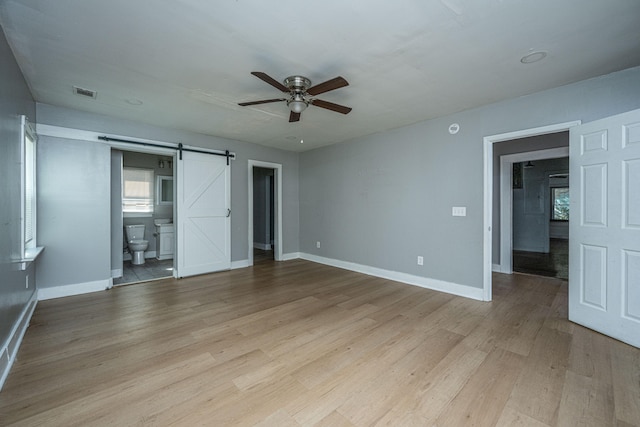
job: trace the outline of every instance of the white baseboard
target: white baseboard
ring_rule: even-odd
[[[8,337],[0,349],[0,390],[1,390],[12,366],[23,338],[25,334],[31,318],[37,304],[37,292],[33,292],[32,296],[26,305]]]
[[[232,270],[249,267],[249,260],[247,259],[244,260],[234,261],[231,262],[231,270]]]
[[[121,269],[112,269],[111,272],[111,277],[113,278],[117,278],[122,277],[123,273],[123,269],[119,268]]]
[[[502,268],[500,264],[492,264],[492,271],[495,272],[502,272]]]
[[[271,250],[272,248],[270,244],[254,242],[253,247],[257,249],[266,250]]]
[[[350,262],[327,258],[305,253],[300,253],[300,258],[311,261],[378,277],[396,281],[424,288],[452,294],[476,300],[483,300],[483,289],[435,279],[382,269]]]
[[[64,297],[94,292],[103,291],[112,287],[112,278],[108,279],[76,284],[52,287],[38,289],[38,299],[39,301]]]
[[[298,259],[302,258],[301,253],[297,252],[293,252],[295,253],[290,253],[282,254],[281,261],[287,261],[291,260]]]

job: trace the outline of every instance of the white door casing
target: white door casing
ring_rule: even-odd
[[[176,223],[177,255],[177,278],[231,269],[230,228],[230,168],[225,157],[184,151],[181,160],[177,160],[177,219]]]
[[[640,110],[636,110],[578,126],[570,130],[570,174],[572,178],[570,207],[569,314],[570,320],[640,348]]]

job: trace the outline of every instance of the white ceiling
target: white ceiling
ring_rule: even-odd
[[[0,22],[36,101],[158,125],[251,142],[294,151],[302,151],[401,126],[640,65],[640,0],[354,0],[106,0],[0,0]],[[249,73],[260,70],[281,81],[289,75],[302,74],[316,84],[340,75],[351,85],[317,96],[321,99],[353,107],[347,116],[312,106],[303,112],[301,122],[289,124],[286,103],[239,107],[238,102],[282,97],[282,93]],[[549,53],[543,61],[525,65],[519,61],[525,54],[540,50]],[[95,100],[72,94],[73,85],[98,91]],[[142,100],[143,105],[130,105],[131,100]]]

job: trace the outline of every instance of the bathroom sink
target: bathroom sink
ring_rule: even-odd
[[[170,219],[154,219],[154,225],[158,226],[167,224],[171,224],[172,222],[172,220]]]

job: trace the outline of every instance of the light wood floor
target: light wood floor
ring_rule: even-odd
[[[106,292],[40,302],[0,398],[0,424],[38,426],[148,425],[213,426],[434,426],[623,426],[640,425],[640,350],[567,322],[567,281],[522,275],[494,275],[494,302],[483,303],[295,259],[282,263],[264,262],[254,267],[177,281],[171,279],[117,288]]]

